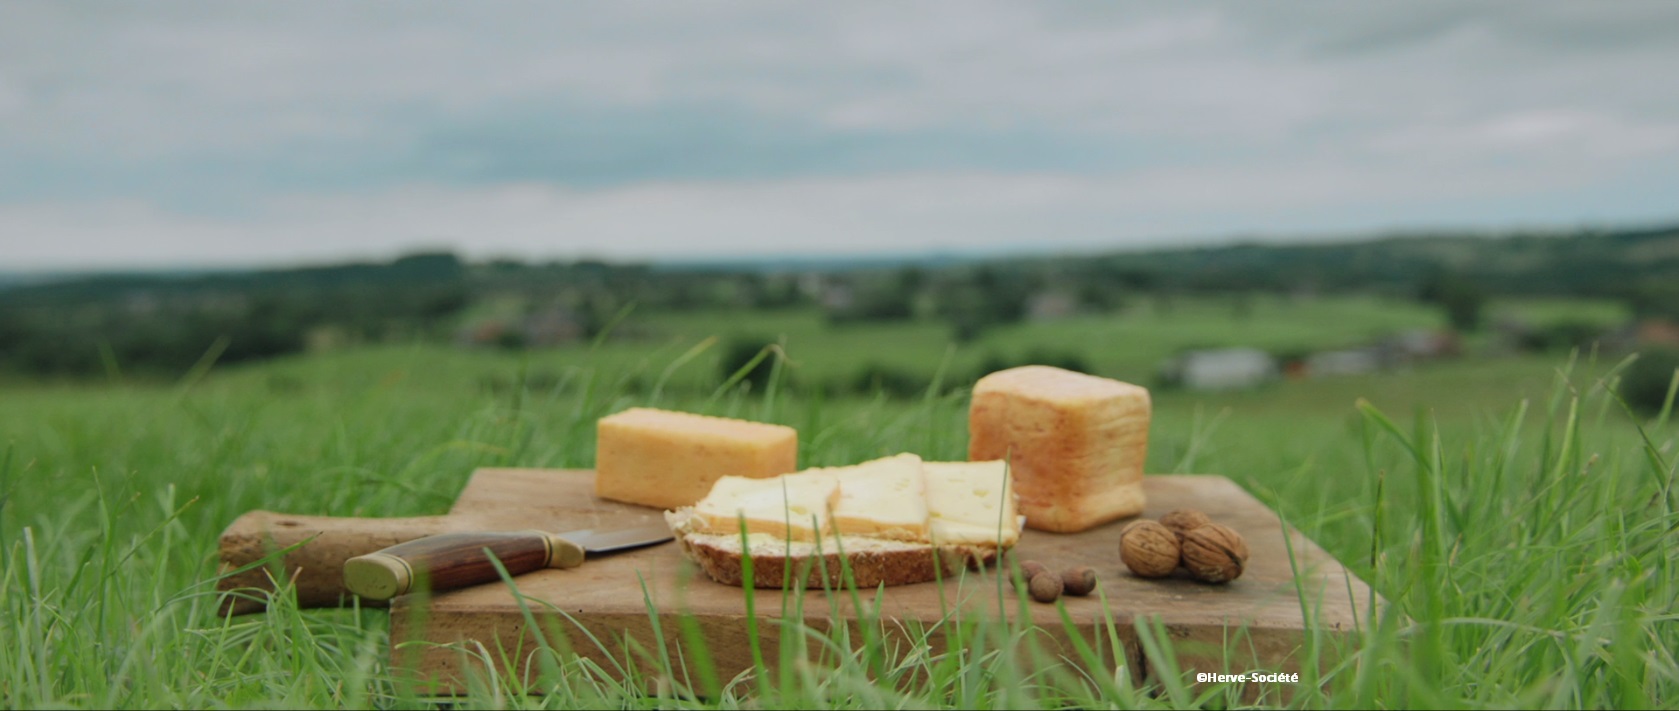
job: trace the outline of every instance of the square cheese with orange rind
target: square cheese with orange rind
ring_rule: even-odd
[[[994,372],[980,379],[974,387],[970,411],[970,460],[1006,459],[1027,527],[1051,532],[1077,532],[1142,512],[1145,501],[1142,484],[1151,415],[1149,390],[1138,385],[1036,364]]]

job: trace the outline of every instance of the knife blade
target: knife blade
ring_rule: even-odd
[[[493,554],[511,576],[546,568],[571,568],[582,564],[587,554],[608,553],[658,544],[671,540],[674,535],[665,523],[654,523],[625,529],[603,530],[588,529],[558,533],[542,531],[476,532],[446,533],[410,541],[347,560],[344,566],[344,586],[358,596],[383,601],[423,587],[439,592],[497,580],[499,575],[487,554]]]

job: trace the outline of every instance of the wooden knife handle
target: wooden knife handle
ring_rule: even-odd
[[[483,528],[482,522],[458,516],[433,516],[398,518],[363,518],[295,515],[259,510],[242,515],[226,528],[219,539],[222,574],[244,568],[278,552],[297,545],[279,561],[279,570],[271,573],[268,566],[261,566],[219,579],[217,588],[222,591],[247,590],[272,591],[274,575],[290,583],[296,593],[296,604],[303,608],[339,606],[353,599],[343,585],[343,569],[346,560],[410,540],[465,529]],[[223,597],[223,613],[242,614],[262,611],[265,606],[259,593]]]
[[[486,551],[500,561],[510,575],[518,575],[547,567],[568,568],[583,564],[585,552],[583,548],[558,536],[540,531],[516,531],[512,532],[459,532],[433,536],[400,544],[346,561],[344,568],[344,582],[347,589],[365,598],[387,600],[425,586],[435,593],[498,580],[500,576]]]

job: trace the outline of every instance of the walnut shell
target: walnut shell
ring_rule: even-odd
[[[1159,519],[1160,523],[1174,532],[1181,544],[1187,532],[1213,522],[1205,513],[1192,509],[1178,509],[1166,514]]]
[[[1249,557],[1249,549],[1243,537],[1234,530],[1219,524],[1206,524],[1190,531],[1185,536],[1182,548],[1182,557],[1185,567],[1199,580],[1214,583],[1225,583],[1240,577]]]
[[[1126,528],[1121,537],[1121,557],[1126,566],[1136,575],[1147,578],[1158,578],[1170,575],[1179,566],[1180,546],[1176,536],[1171,530],[1155,521],[1140,521]]]

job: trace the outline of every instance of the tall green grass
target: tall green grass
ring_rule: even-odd
[[[398,516],[444,511],[473,467],[590,465],[596,418],[636,403],[786,423],[800,429],[802,464],[847,463],[907,450],[942,459],[966,454],[965,397],[932,392],[922,400],[820,399],[729,387],[709,396],[633,395],[621,385],[637,364],[555,367],[562,377],[535,382],[527,375],[544,365],[514,356],[486,357],[474,367],[524,385],[492,393],[475,388],[456,357],[427,349],[386,349],[194,376],[175,385],[14,385],[0,396],[0,705],[8,707],[407,707],[423,702],[387,659],[388,613],[380,610],[298,610],[282,601],[266,614],[226,619],[215,615],[215,536],[234,517],[254,507],[333,515]],[[1679,702],[1679,600],[1674,426],[1629,414],[1612,397],[1613,364],[1555,364],[1549,389],[1521,398],[1523,387],[1487,385],[1483,394],[1447,371],[1395,390],[1390,379],[1307,385],[1316,393],[1158,398],[1151,470],[1225,473],[1250,489],[1369,582],[1389,603],[1382,614],[1364,622],[1352,650],[1331,650],[1317,637],[1300,654],[1335,659],[1322,679],[1256,701],[1303,706],[1669,708]],[[594,641],[617,652],[629,671],[635,656],[679,684],[654,685],[652,697],[566,651],[553,634],[536,670],[543,696],[521,696],[510,679],[485,676],[457,706],[648,707],[1231,707],[1253,702],[1235,689],[1122,666],[1053,664],[1034,629],[953,615],[932,627],[903,630],[887,619],[829,631],[767,622],[785,654],[811,643],[837,664],[766,659],[763,674],[727,680],[711,676],[690,622],[660,627],[670,647],[636,651],[607,636]],[[1164,655],[1170,636],[1145,623],[1143,642]],[[1414,399],[1415,387],[1438,387],[1437,407]],[[1074,653],[1096,663],[1105,651],[1092,646]]]

